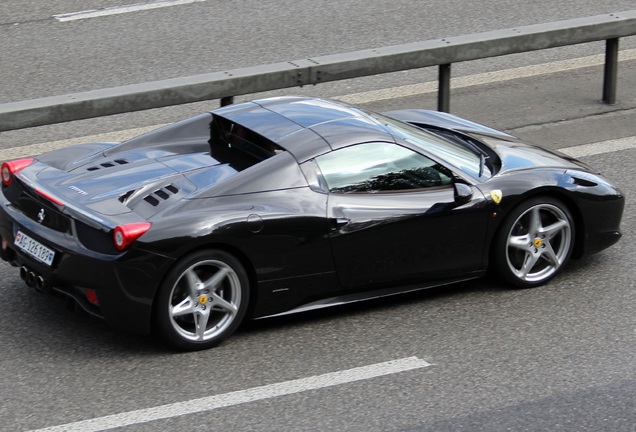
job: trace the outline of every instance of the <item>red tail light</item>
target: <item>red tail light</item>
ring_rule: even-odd
[[[5,186],[9,186],[12,182],[13,176],[21,170],[31,164],[35,160],[32,158],[25,158],[27,159],[22,159],[5,162],[1,165],[0,171],[2,182]]]
[[[147,222],[140,222],[138,223],[134,223],[117,226],[114,231],[113,236],[114,245],[118,250],[123,251],[127,249],[136,240],[150,228],[151,224]]]

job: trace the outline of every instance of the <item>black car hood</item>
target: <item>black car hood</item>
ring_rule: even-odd
[[[554,168],[573,169],[594,172],[589,166],[567,155],[523,142],[511,135],[468,120],[457,117],[451,114],[431,110],[411,109],[386,112],[384,115],[424,128],[428,127],[449,129],[458,133],[468,135],[485,144],[496,153],[500,160],[500,166],[498,172],[502,174],[509,171],[534,168]]]
[[[558,168],[592,171],[587,165],[569,156],[540,147],[517,141],[502,140],[496,137],[475,133],[468,133],[488,146],[496,153],[500,160],[501,166],[498,172],[501,174],[511,171],[535,168]]]

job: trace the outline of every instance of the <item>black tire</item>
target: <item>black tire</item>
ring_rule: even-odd
[[[575,229],[572,216],[567,207],[559,200],[549,197],[534,197],[522,203],[509,214],[496,237],[493,245],[492,264],[496,273],[505,281],[518,288],[530,288],[544,284],[556,276],[569,259],[574,245]]]
[[[245,315],[249,302],[249,283],[247,275],[238,259],[226,252],[218,250],[206,250],[194,253],[180,260],[168,274],[159,290],[155,306],[156,321],[159,334],[165,341],[177,348],[185,350],[201,350],[216,346],[232,334],[240,324]]]

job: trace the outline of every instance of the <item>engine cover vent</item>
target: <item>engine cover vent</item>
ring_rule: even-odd
[[[177,194],[180,190],[172,184],[163,187],[157,190],[143,198],[143,200],[156,207],[163,201],[166,201],[173,195]]]
[[[114,159],[116,160],[105,162],[103,162],[98,165],[95,165],[87,168],[87,171],[94,171],[105,168],[110,168],[119,165],[124,165],[129,163],[129,161],[125,159]]]

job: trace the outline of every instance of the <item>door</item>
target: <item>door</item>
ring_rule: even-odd
[[[328,215],[333,227],[330,237],[331,245],[340,282],[346,287],[351,288],[384,283],[430,280],[458,276],[479,270],[483,267],[483,259],[487,217],[484,197],[476,187],[470,200],[461,205],[456,202],[452,172],[423,155],[393,143],[366,143],[337,150],[316,159],[329,190]]]

